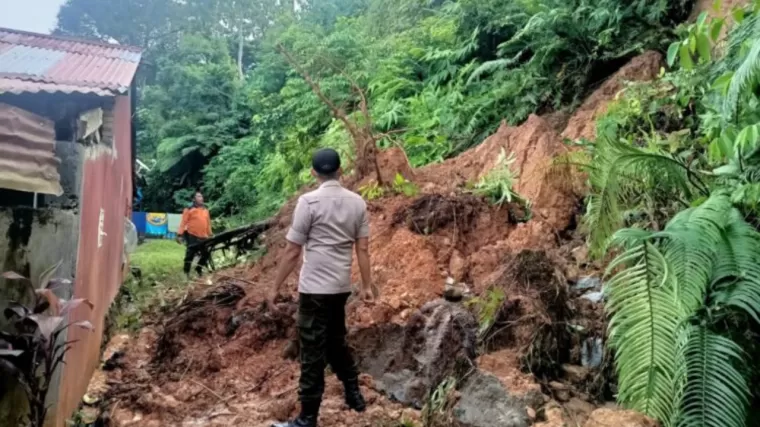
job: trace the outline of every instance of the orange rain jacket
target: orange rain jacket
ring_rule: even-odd
[[[182,236],[186,233],[202,239],[208,238],[212,235],[210,214],[206,208],[202,206],[198,207],[194,206],[184,210],[178,231],[178,235]]]

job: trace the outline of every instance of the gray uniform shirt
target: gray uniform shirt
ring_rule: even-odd
[[[299,199],[293,215],[293,223],[286,237],[288,241],[304,247],[303,264],[300,274],[299,292],[307,294],[335,294],[351,292],[351,272],[353,248],[357,239],[369,236],[369,227],[365,201],[358,195],[342,187],[338,181],[331,180],[324,183],[316,190],[303,195]]]

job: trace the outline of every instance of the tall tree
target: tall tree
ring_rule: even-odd
[[[56,34],[80,37],[103,41],[115,41],[122,44],[127,44],[149,49],[162,42],[168,37],[185,28],[184,22],[186,17],[182,3],[170,0],[66,0],[59,11]]]

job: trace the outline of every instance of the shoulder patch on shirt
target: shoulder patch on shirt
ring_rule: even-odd
[[[301,200],[305,201],[308,204],[313,204],[318,203],[319,199],[318,195],[312,193],[303,194],[305,195],[301,196]]]

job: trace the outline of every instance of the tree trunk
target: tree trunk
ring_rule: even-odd
[[[238,49],[237,60],[239,75],[242,81],[245,79],[245,76],[243,68],[244,40],[244,35],[242,22],[239,26],[239,32]]]
[[[348,182],[357,183],[366,177],[370,177],[374,171],[378,185],[384,184],[380,171],[380,167],[377,158],[377,138],[373,131],[367,102],[363,91],[355,81],[342,71],[338,70],[350,82],[353,89],[360,98],[360,109],[365,118],[365,126],[360,126],[340,107],[334,104],[322,91],[320,86],[311,76],[282,45],[278,43],[277,48],[282,53],[286,60],[302,77],[321,101],[331,110],[333,116],[341,121],[354,142],[356,158],[353,179]]]

